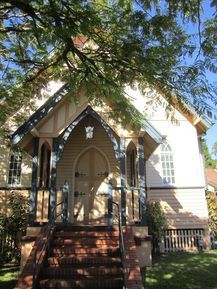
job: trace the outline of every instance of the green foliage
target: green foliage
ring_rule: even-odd
[[[205,163],[205,167],[207,168],[211,168],[213,169],[217,168],[217,160],[213,160],[208,148],[208,147],[205,140],[202,140],[202,150]]]
[[[217,159],[217,142],[215,142],[212,147],[212,153]]]
[[[159,202],[151,202],[147,203],[147,220],[149,233],[152,237],[153,242],[153,253],[158,253],[160,248],[159,248],[161,240],[163,233],[163,228],[164,228],[166,224],[166,220],[165,215]]]
[[[16,285],[19,274],[19,266],[18,266],[14,264],[6,264],[0,268],[0,289],[5,289],[5,288],[9,289],[13,289],[15,286]]]
[[[216,87],[208,83],[206,76],[206,70],[216,71],[216,1],[212,2],[214,13],[207,21],[203,21],[202,12],[203,1],[191,0],[187,1],[167,0],[99,0],[51,0],[45,1],[1,0],[0,5],[0,107],[1,111],[0,122],[4,123],[8,116],[23,106],[34,106],[34,96],[51,80],[60,80],[64,83],[68,82],[74,91],[81,85],[86,85],[89,98],[99,100],[105,98],[110,100],[120,108],[121,116],[130,119],[130,112],[124,106],[130,103],[119,104],[123,99],[125,87],[138,83],[141,90],[149,83],[164,92],[172,103],[171,92],[175,92],[180,103],[192,101],[200,108],[204,109],[210,101],[216,104]],[[188,25],[197,24],[196,34],[191,34],[184,28]],[[186,57],[191,58],[188,65],[185,61]]]
[[[209,225],[210,229],[216,233],[217,236],[217,196],[215,192],[209,192],[209,190],[206,194],[207,204],[208,204],[209,220]]]
[[[13,259],[19,260],[20,256],[20,249],[19,244],[20,238],[25,232],[27,224],[27,215],[28,207],[29,203],[27,198],[20,193],[13,191],[9,197],[9,213],[8,215],[0,213],[0,239],[1,247],[0,262],[7,262]]]

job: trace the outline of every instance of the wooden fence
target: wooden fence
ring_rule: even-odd
[[[3,229],[3,230],[0,231],[0,262],[3,261],[9,261],[14,258],[19,258],[20,253],[19,238],[18,233],[16,232],[11,232]]]
[[[164,252],[173,252],[186,251],[193,250],[202,249],[203,245],[203,229],[166,229],[168,230],[164,230],[164,236],[162,242],[161,251]]]

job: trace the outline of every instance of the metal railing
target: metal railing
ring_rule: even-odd
[[[39,272],[39,269],[40,261],[42,262],[44,253],[48,253],[49,255],[51,237],[51,233],[53,229],[55,221],[62,213],[56,214],[56,210],[58,206],[63,205],[63,201],[54,206],[51,216],[49,220],[49,221],[45,227],[45,229],[43,235],[40,239],[36,247],[33,259],[33,277],[32,288],[35,289],[36,289],[37,283],[37,278],[36,278]]]
[[[131,206],[132,220],[136,222],[134,223],[143,226],[147,225],[146,214],[146,192],[144,188],[143,187],[121,186],[114,186],[110,183],[109,182],[108,189],[108,208],[109,224],[113,223],[112,217],[113,219],[112,207],[111,203],[113,200],[113,191],[120,191],[121,193],[120,198],[121,196],[121,211],[122,225],[126,225],[126,212],[127,192],[131,192],[132,198]],[[133,192],[137,192],[136,194]]]
[[[123,234],[121,217],[120,208],[119,204],[113,201],[112,200],[112,204],[116,206],[117,208],[118,225],[119,235],[119,246],[121,258],[121,262],[123,270],[123,276],[124,282],[123,289],[127,287],[124,286],[126,285],[125,274],[125,254],[124,243]]]

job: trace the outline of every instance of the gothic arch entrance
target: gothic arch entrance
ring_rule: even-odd
[[[102,152],[95,147],[90,147],[81,153],[76,162],[74,172],[74,218],[75,223],[92,224],[107,224],[108,199],[107,195],[108,187],[108,181],[109,167],[108,162],[106,158]]]

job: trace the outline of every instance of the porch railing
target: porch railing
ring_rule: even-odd
[[[109,225],[113,225],[113,210],[112,201],[117,200],[117,197],[120,201],[119,205],[121,214],[122,224],[126,226],[127,217],[130,224],[131,221],[134,224],[142,225],[146,225],[144,221],[146,213],[145,198],[144,194],[145,196],[144,188],[140,187],[115,186],[112,186],[110,183],[108,186],[108,211]],[[115,196],[115,192],[117,192],[117,191],[121,193],[117,196],[119,197]]]
[[[117,209],[118,226],[119,234],[119,245],[121,261],[122,266],[123,270],[123,274],[124,284],[123,289],[127,287],[124,286],[126,285],[125,274],[126,269],[125,266],[126,262],[125,261],[125,254],[124,243],[123,234],[122,225],[120,209],[119,204],[113,201],[112,200],[112,205],[115,205]]]
[[[33,279],[32,288],[35,289],[37,288],[37,277],[40,272],[40,265],[42,264],[44,255],[49,254],[50,250],[50,245],[55,222],[59,216],[62,216],[62,220],[63,222],[67,222],[68,218],[67,218],[68,188],[68,183],[65,181],[62,191],[63,195],[62,196],[62,201],[55,205],[50,216],[50,218],[44,230],[43,236],[40,239],[36,246],[36,247],[33,259]],[[58,207],[60,207],[61,205],[61,209],[60,214],[56,212]]]
[[[49,206],[50,200],[50,189],[48,188],[38,188],[37,191],[37,197],[36,216],[36,222],[43,223],[47,223],[49,219],[50,211],[50,204]],[[68,191],[69,191],[68,183],[69,182],[65,181],[63,186],[57,192],[57,198],[56,202],[58,203],[62,201],[62,199],[67,198]],[[66,213],[68,209],[68,205],[67,201],[63,201],[62,208],[61,208],[64,212],[65,215],[67,215]],[[59,211],[57,212],[58,214],[61,210],[59,208],[55,208]]]

